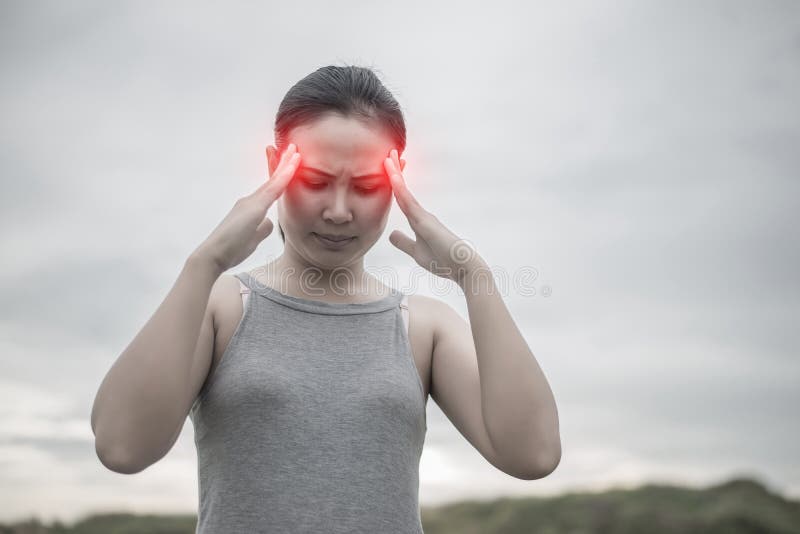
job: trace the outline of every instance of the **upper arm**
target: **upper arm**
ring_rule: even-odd
[[[213,359],[215,336],[215,327],[214,329],[215,314],[214,299],[210,297],[192,359],[192,363],[189,378],[189,388],[186,400],[186,408],[187,415],[207,378]]]
[[[168,445],[169,451],[177,440],[184,426],[186,418],[208,376],[213,360],[215,337],[215,312],[222,287],[231,282],[223,279],[228,275],[222,274],[212,287],[199,334],[192,358],[187,395],[184,400],[185,412],[173,434]]]
[[[464,437],[477,449],[486,460],[499,469],[509,474],[513,474],[508,467],[503,465],[490,441],[483,417],[479,371],[476,351],[469,323],[447,303],[436,299],[430,299],[430,304],[435,310],[434,346],[432,360],[431,396],[443,412]]]

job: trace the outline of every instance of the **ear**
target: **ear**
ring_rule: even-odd
[[[400,158],[401,173],[403,171],[405,166],[406,162],[403,158]]]
[[[268,174],[270,178],[271,178],[278,164],[280,159],[278,153],[277,148],[272,145],[268,145],[266,149],[266,153],[268,164]]]

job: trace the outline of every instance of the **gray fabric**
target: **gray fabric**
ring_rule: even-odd
[[[190,411],[198,460],[199,504],[197,534],[265,533],[423,533],[418,498],[420,457],[427,429],[424,391],[414,362],[399,305],[404,294],[394,288],[379,300],[365,303],[336,304],[292,297],[260,284],[245,271],[234,275],[252,290],[241,319],[215,372],[202,388]]]

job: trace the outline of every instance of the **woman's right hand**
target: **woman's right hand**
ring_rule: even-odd
[[[293,143],[286,148],[276,168],[268,180],[252,193],[237,200],[230,212],[198,248],[195,253],[205,255],[223,272],[239,264],[252,254],[258,245],[272,232],[274,225],[266,215],[269,208],[281,195],[294,175],[301,157]]]

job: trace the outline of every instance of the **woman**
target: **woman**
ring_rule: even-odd
[[[556,406],[549,385],[494,286],[485,261],[417,201],[403,182],[405,126],[399,105],[370,69],[326,66],[292,86],[279,107],[275,126],[276,146],[266,148],[270,178],[254,192],[238,200],[231,211],[189,258],[164,302],[114,364],[99,389],[91,417],[98,457],[111,471],[137,474],[169,452],[189,415],[195,427],[200,492],[197,532],[422,532],[418,501],[419,460],[426,432],[425,406],[429,393],[461,433],[493,465],[512,476],[528,480],[544,477],[555,469],[561,454]],[[383,234],[393,197],[406,217],[417,239],[394,230],[388,240],[431,273],[454,281],[465,291],[471,324],[439,299],[404,293],[384,285],[364,271],[363,256]],[[244,261],[274,229],[266,211],[276,202],[284,253],[266,266],[233,276],[222,273]]]

